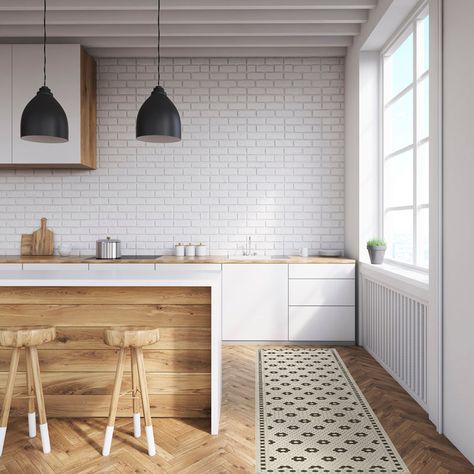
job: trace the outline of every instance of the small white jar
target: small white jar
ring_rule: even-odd
[[[185,247],[183,244],[179,243],[175,245],[175,256],[182,257],[185,255]]]
[[[207,247],[205,244],[201,243],[200,244],[196,246],[195,251],[196,256],[200,257],[207,256],[208,254]]]
[[[185,248],[185,256],[194,257],[196,254],[196,248],[193,244],[189,243]]]

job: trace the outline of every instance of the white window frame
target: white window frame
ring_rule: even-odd
[[[420,146],[430,141],[430,131],[427,137],[417,141],[417,85],[430,75],[431,65],[417,78],[417,22],[429,14],[428,0],[424,0],[416,9],[384,46],[380,52],[380,63],[379,106],[380,114],[379,129],[380,145],[379,154],[380,158],[379,195],[379,222],[380,234],[384,237],[385,214],[387,210],[413,210],[413,263],[403,262],[386,257],[385,261],[391,264],[425,273],[429,273],[429,268],[417,265],[417,221],[418,211],[422,209],[429,209],[431,203],[419,205],[417,189],[417,153]],[[384,173],[386,160],[411,150],[413,154],[413,205],[385,208],[384,195]],[[384,149],[384,121],[385,109],[411,90],[413,91],[413,143],[385,156]],[[385,56],[399,47],[412,32],[413,34],[413,78],[409,85],[395,95],[385,104],[384,99],[384,60]]]

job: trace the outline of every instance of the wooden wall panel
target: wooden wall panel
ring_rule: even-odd
[[[39,352],[39,359],[41,370],[54,372],[63,371],[77,371],[92,372],[115,371],[118,357],[118,350],[73,350],[65,349],[60,351],[41,348]],[[146,370],[152,372],[169,372],[178,373],[189,372],[206,373],[210,372],[210,350],[165,350],[161,351],[151,350],[146,352],[145,363]],[[0,349],[0,372],[9,370],[11,351],[7,349]],[[21,355],[18,370],[25,371],[24,354]],[[125,372],[130,371],[130,355],[127,353]]]
[[[159,324],[160,334],[160,339],[157,343],[144,347],[144,351],[152,350],[171,349],[193,349],[210,350],[210,329],[203,327],[165,327]],[[56,324],[56,340],[41,346],[45,349],[77,349],[81,350],[94,349],[111,349],[103,341],[103,337],[104,327],[61,327]]]
[[[33,321],[38,324],[61,326],[77,326],[79,322],[82,327],[112,325],[156,325],[160,327],[210,327],[210,305],[205,304],[199,305],[177,305],[129,304],[125,305],[115,304],[106,305],[102,304],[93,305],[83,304],[0,304],[0,320],[3,325],[28,325]],[[3,294],[0,291],[0,302]]]
[[[145,363],[153,416],[168,417],[208,417],[210,412],[211,324],[210,288],[116,287],[18,287],[0,289],[0,326],[53,325],[57,327],[57,340],[39,347],[39,356],[48,415],[52,417],[107,416],[118,351],[104,344],[103,333],[105,327],[122,325],[155,326],[160,329],[160,341],[145,348]],[[122,391],[124,395],[120,402],[118,416],[131,416],[130,379],[130,358],[128,354]],[[0,349],[0,399],[3,395],[11,354],[11,349]],[[21,354],[15,393],[25,389],[25,361]],[[13,403],[12,415],[26,413],[26,400],[17,398]]]
[[[175,304],[179,305],[194,304],[211,304],[211,291],[209,287],[2,287],[0,294],[0,304],[66,304],[122,304]]]
[[[44,393],[48,395],[111,395],[113,386],[114,373],[110,372],[86,373],[64,372],[42,372],[42,380]],[[149,393],[154,395],[175,394],[186,395],[199,394],[210,394],[210,374],[188,373],[177,374],[173,373],[164,373],[148,372],[147,377]],[[14,391],[18,392],[26,389],[26,373],[19,371]],[[125,393],[131,390],[131,380],[130,373],[125,373],[121,392]],[[0,396],[3,396],[7,380],[7,373],[3,372],[0,375]]]

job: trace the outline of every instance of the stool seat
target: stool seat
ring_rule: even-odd
[[[159,341],[159,329],[150,327],[113,327],[105,329],[104,334],[104,342],[109,346],[125,348],[131,347],[138,348],[153,344]]]
[[[29,327],[14,327],[0,328],[0,346],[5,347],[16,348],[37,346],[54,340],[56,336],[55,328],[50,326],[31,326]]]

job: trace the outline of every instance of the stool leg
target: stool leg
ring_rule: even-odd
[[[141,425],[139,404],[138,393],[138,375],[136,361],[135,353],[132,347],[131,352],[131,368],[132,386],[133,408],[133,418],[134,434],[135,438],[140,438],[141,434]]]
[[[145,430],[148,448],[148,454],[153,457],[156,453],[156,452],[150,408],[147,386],[146,375],[144,363],[143,352],[141,348],[132,348],[132,351],[135,351],[136,360],[137,360],[138,375],[141,395],[145,424]]]
[[[9,415],[13,393],[15,380],[18,366],[20,349],[15,347],[12,352],[9,372],[5,394],[3,402],[3,406],[0,424],[0,456],[2,455],[6,433]]]
[[[103,448],[102,452],[103,456],[108,456],[110,453],[112,439],[117,408],[118,403],[120,395],[121,384],[123,376],[125,360],[125,349],[121,347],[119,354],[117,365],[115,378],[114,385],[109,413],[108,421],[105,433]]]
[[[32,438],[36,437],[36,422],[35,403],[34,398],[35,394],[34,389],[34,385],[32,373],[31,359],[25,349],[26,357],[25,355],[26,363],[26,383],[28,395],[30,397],[28,400],[28,421],[29,437]]]
[[[36,395],[36,399],[38,408],[40,434],[44,453],[47,454],[51,452],[49,433],[46,415],[43,392],[40,374],[40,370],[37,347],[32,346],[26,348],[26,356],[30,358],[31,363],[34,387]]]

